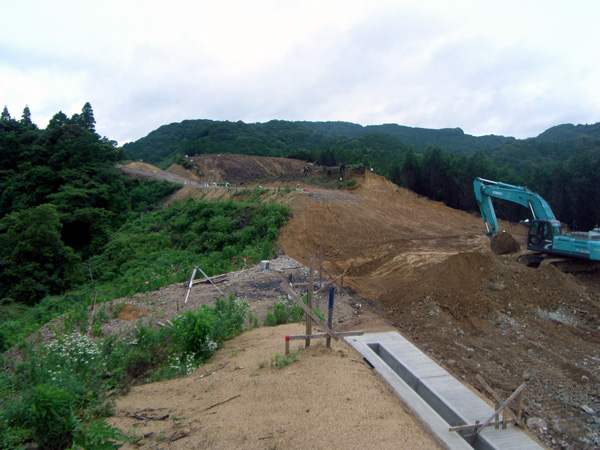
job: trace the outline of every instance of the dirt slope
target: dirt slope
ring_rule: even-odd
[[[345,282],[368,303],[372,301],[400,331],[456,375],[479,389],[475,376],[479,373],[505,398],[526,379],[527,387],[524,407],[530,429],[545,443],[555,448],[595,448],[600,445],[600,422],[596,414],[600,409],[600,283],[598,274],[585,277],[566,275],[550,267],[537,270],[518,265],[513,255],[499,256],[492,253],[480,217],[451,209],[415,195],[367,171],[357,182],[358,188],[350,191],[311,185],[302,176],[296,181],[309,191],[289,196],[295,214],[282,233],[279,246],[288,254],[304,264],[312,256],[322,259],[325,267],[333,274],[346,273]],[[524,229],[504,224],[517,238]]]

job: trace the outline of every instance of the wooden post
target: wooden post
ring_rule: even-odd
[[[308,309],[313,312],[313,301],[314,279],[314,259],[311,257],[309,264],[309,283],[307,303]],[[310,336],[312,333],[312,318],[307,314],[306,331],[306,335]],[[305,342],[305,347],[310,347],[310,338],[307,338]]]
[[[198,268],[196,265],[193,270],[191,275],[188,287],[185,298],[184,303],[185,304],[187,304],[187,302],[193,283],[194,278]]]
[[[500,419],[499,415],[496,415],[495,417],[495,421],[497,422],[495,426],[495,429],[498,429],[499,427],[498,423]],[[494,409],[496,410],[500,407],[500,403],[497,401],[495,401],[494,405]]]
[[[291,337],[287,336],[285,338],[285,354],[287,355],[289,354],[290,338]]]
[[[292,290],[287,282],[283,281],[280,286],[299,306],[301,306],[308,316],[310,316],[314,322],[324,329],[325,333],[330,336],[336,340],[338,340],[337,334],[332,331],[326,324],[322,322],[316,314],[311,310],[308,307],[300,297]]]
[[[489,394],[493,397],[495,404],[495,408],[498,409],[501,404],[503,400],[489,385],[483,378],[479,373],[476,378],[482,385]],[[515,421],[516,424],[525,429],[525,424],[521,419],[521,415],[522,411],[520,409],[516,415],[509,409],[506,409],[504,413],[507,413],[511,415]],[[518,402],[520,402],[522,408],[522,404],[524,393],[524,388],[519,395]],[[496,417],[496,421],[500,421],[498,417]]]
[[[322,262],[322,254],[320,255],[319,270],[319,287],[320,289],[323,285],[323,280],[322,271],[323,267]]]
[[[328,325],[331,330],[332,328],[333,315],[334,295],[334,288],[332,285],[329,290],[329,298],[328,319]],[[331,339],[329,336],[326,340],[326,344],[327,348],[331,348]]]
[[[522,411],[522,407],[524,398],[525,390],[523,390],[519,395],[518,399],[517,416],[516,415],[517,420],[520,420],[521,419]]]

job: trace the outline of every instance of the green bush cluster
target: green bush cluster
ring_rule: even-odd
[[[305,315],[305,312],[302,307],[298,305],[293,301],[284,296],[273,306],[273,312],[268,312],[263,321],[263,326],[273,326],[290,323],[297,323],[303,320]]]
[[[268,312],[263,321],[263,326],[276,326],[282,324],[301,322],[305,318],[306,314],[303,308],[292,300],[288,299],[286,296],[282,296],[280,300],[273,306],[273,312]],[[314,308],[314,312],[322,321],[325,320],[325,314],[316,308]],[[305,294],[302,298],[305,304],[307,303],[307,297]]]
[[[25,348],[25,362],[0,375],[0,449],[25,448],[27,442],[33,441],[41,449],[81,448],[86,449],[113,449],[121,446],[117,443],[127,438],[121,431],[108,425],[103,419],[113,412],[113,398],[106,396],[109,389],[125,390],[135,383],[171,378],[188,374],[206,361],[224,340],[232,338],[243,330],[248,314],[248,305],[230,296],[228,300],[218,299],[214,308],[205,305],[196,311],[188,311],[173,320],[173,326],[157,330],[139,323],[134,334],[124,340],[112,335],[104,339],[93,339],[81,333],[65,334],[49,345]],[[105,316],[99,313],[100,320]]]

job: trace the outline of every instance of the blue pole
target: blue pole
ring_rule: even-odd
[[[332,328],[333,315],[334,297],[334,288],[332,285],[329,289],[329,299],[328,318],[327,325],[331,330]],[[331,344],[331,337],[327,337],[326,342],[327,347],[330,348]]]

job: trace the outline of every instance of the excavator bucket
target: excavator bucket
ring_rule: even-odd
[[[518,242],[511,234],[506,232],[503,232],[491,238],[491,242],[490,242],[492,251],[497,254],[500,255],[515,253],[520,251],[520,246]]]

